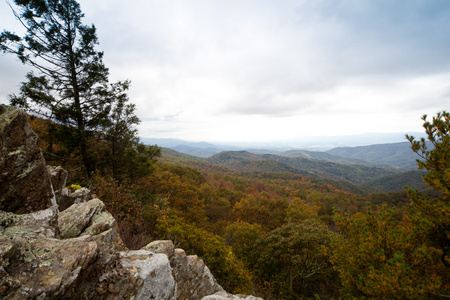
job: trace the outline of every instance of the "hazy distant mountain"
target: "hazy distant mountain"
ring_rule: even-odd
[[[263,154],[270,154],[283,155],[281,154],[283,151],[273,149],[255,148],[246,148],[241,150],[247,151],[252,153]]]
[[[281,152],[278,154],[282,156],[293,157],[300,157],[320,160],[343,164],[358,165],[373,167],[381,167],[386,168],[393,167],[390,165],[377,163],[359,159],[340,156],[331,154],[331,153],[320,151],[295,150],[289,150],[287,151]]]
[[[278,154],[284,151],[295,149],[296,150],[323,151],[338,147],[347,147],[364,146],[376,144],[395,143],[405,141],[405,133],[370,133],[365,134],[341,136],[319,137],[301,137],[289,140],[279,141],[254,142],[228,143],[223,143],[193,142],[180,139],[168,138],[151,138],[145,137],[140,139],[144,144],[153,145],[155,144],[161,147],[171,148],[184,153],[204,157],[208,157],[223,151],[236,151],[245,150],[255,153]],[[414,132],[409,134],[420,138],[425,134]],[[324,160],[335,161],[336,158],[329,158]],[[312,155],[312,158],[323,159],[310,154],[305,155]],[[371,161],[373,163],[384,163]]]
[[[183,153],[169,148],[164,148],[163,146],[162,151],[162,155],[165,156],[175,157],[187,160],[196,161],[204,161],[205,159],[200,157]]]
[[[210,147],[206,148],[194,147],[186,145],[179,145],[175,147],[171,147],[171,149],[184,153],[191,155],[192,155],[205,158],[209,157],[221,152],[223,150],[220,150],[216,148]]]
[[[417,169],[416,159],[420,157],[411,150],[411,146],[409,142],[405,142],[401,143],[381,144],[374,145],[353,147],[344,147],[334,148],[325,152],[331,154],[349,158],[358,159],[381,164],[386,164],[406,170],[411,169]]]
[[[215,148],[215,145],[210,143],[204,142],[191,142],[180,139],[170,138],[153,138],[143,137],[145,138],[140,138],[140,141],[145,144],[150,145],[155,145],[155,144],[161,147],[171,148],[176,147],[182,145],[198,148]]]
[[[157,145],[161,147],[168,148],[175,150],[179,152],[200,157],[209,157],[223,151],[238,150],[242,149],[233,146],[221,145],[216,145],[211,143],[203,142],[194,142],[186,141],[181,139],[165,138],[141,138],[141,142],[148,145]]]
[[[301,137],[283,141],[261,143],[257,146],[271,149],[272,148],[280,150],[298,149],[319,151],[323,151],[338,147],[351,147],[371,145],[375,144],[394,143],[406,142],[406,133],[365,133],[363,134],[336,136],[323,136]],[[419,132],[410,132],[408,134],[419,138],[427,136],[423,133]]]

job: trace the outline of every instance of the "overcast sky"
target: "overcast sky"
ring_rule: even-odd
[[[284,139],[306,136],[344,135],[371,132],[403,132],[422,131],[422,115],[450,109],[450,0],[351,0],[279,0],[201,0],[130,0],[81,0],[80,5],[85,15],[84,24],[95,24],[100,42],[98,49],[105,52],[104,63],[110,70],[110,81],[131,79],[130,100],[137,104],[137,113],[142,121],[139,127],[141,137],[176,138],[197,141],[256,141]],[[18,92],[18,87],[28,69],[20,64],[15,57],[0,54],[0,103],[7,103],[7,94]],[[5,1],[0,1],[1,29],[19,29]]]

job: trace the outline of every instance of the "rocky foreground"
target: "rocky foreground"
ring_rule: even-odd
[[[195,255],[187,256],[183,249],[175,249],[172,241],[154,241],[140,250],[130,251],[124,245],[118,233],[116,221],[106,209],[102,201],[84,189],[72,193],[65,187],[67,174],[63,169],[46,166],[44,158],[38,144],[38,138],[31,129],[25,113],[18,109],[0,105],[0,298],[11,299],[192,299],[214,300],[229,299],[262,299],[251,296],[233,295],[227,293],[216,281],[207,266]]]

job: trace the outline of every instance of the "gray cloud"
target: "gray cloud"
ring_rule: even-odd
[[[99,48],[105,51],[105,64],[110,68],[112,80],[131,79],[130,97],[137,105],[143,132],[152,121],[178,132],[186,121],[194,129],[193,120],[236,116],[265,117],[279,119],[304,115],[331,116],[338,113],[362,114],[387,111],[416,114],[418,110],[446,109],[448,98],[441,97],[447,93],[450,62],[450,2],[446,0],[397,0],[373,0],[363,1],[341,0],[267,1],[248,0],[213,1],[155,1],[81,0],[80,4],[86,16],[85,21],[96,25],[100,42]],[[12,63],[0,56],[2,84],[0,84],[0,96],[9,93],[24,70],[17,71]],[[6,3],[0,3],[0,18],[8,14]],[[12,25],[11,17],[3,26]],[[176,118],[167,118],[176,112]]]

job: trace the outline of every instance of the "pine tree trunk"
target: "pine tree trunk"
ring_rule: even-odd
[[[72,83],[74,101],[75,105],[76,115],[77,127],[79,138],[81,159],[85,170],[86,179],[90,178],[91,169],[88,157],[87,146],[87,139],[82,109],[81,104],[79,88],[78,84],[74,54],[73,47],[73,39],[70,28],[70,22],[68,22],[69,29],[68,32],[68,39],[70,55],[69,57],[70,61],[71,85]]]

